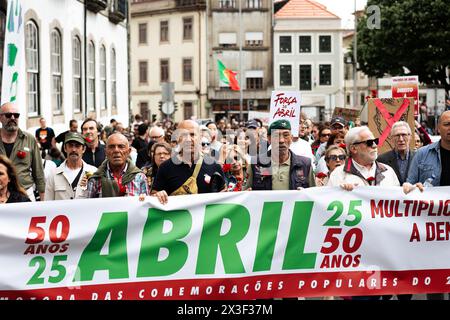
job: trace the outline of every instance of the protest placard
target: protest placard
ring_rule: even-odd
[[[401,77],[392,77],[392,98],[414,98],[414,117],[418,117],[419,113],[419,76],[403,76]]]
[[[298,136],[300,123],[300,115],[301,97],[300,92],[296,91],[272,91],[270,109],[270,118],[269,125],[273,122],[277,120],[283,119],[289,121],[291,125],[291,131],[293,136],[296,137]]]

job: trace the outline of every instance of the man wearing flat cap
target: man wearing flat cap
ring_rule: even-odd
[[[277,120],[271,124],[268,130],[268,137],[271,144],[271,150],[251,159],[251,168],[247,182],[246,189],[249,190],[301,190],[301,189],[315,186],[313,172],[310,159],[305,157],[294,154],[289,148],[292,142],[291,125],[289,121],[285,120]]]
[[[82,160],[83,155],[86,149],[85,140],[81,134],[73,132],[70,132],[66,134],[63,147],[67,155],[66,160],[50,174],[46,184],[45,195],[45,201],[74,199],[77,190],[80,186],[82,180],[86,173],[94,173],[98,168],[88,164]]]

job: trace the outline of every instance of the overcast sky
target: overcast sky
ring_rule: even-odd
[[[326,6],[328,10],[337,15],[342,19],[342,27],[349,29],[353,29],[354,25],[354,20],[352,14],[354,11],[355,0],[314,0],[317,2],[321,3]],[[364,8],[368,0],[356,0],[357,11]]]

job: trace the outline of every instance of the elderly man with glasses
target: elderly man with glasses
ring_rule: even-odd
[[[390,133],[391,139],[393,143],[393,150],[386,152],[379,156],[378,161],[382,163],[386,164],[392,167],[396,174],[399,180],[400,184],[403,184],[406,180],[408,173],[409,168],[411,163],[414,156],[414,152],[410,150],[411,133],[411,129],[408,123],[403,121],[398,121],[393,125]]]
[[[12,103],[7,102],[0,107],[0,120],[2,124],[0,131],[1,135],[0,148],[0,154],[5,155],[11,160],[16,168],[20,184],[24,187],[30,200],[35,201],[33,190],[34,184],[39,192],[41,202],[44,200],[45,188],[45,179],[41,156],[38,144],[34,136],[21,130],[18,125],[20,114],[17,107]]]
[[[328,186],[340,186],[344,189],[350,191],[356,186],[401,186],[394,170],[389,166],[376,161],[378,156],[377,146],[379,141],[373,134],[367,126],[351,128],[345,136],[345,143],[349,157],[343,165],[336,168],[331,174],[328,182]]]

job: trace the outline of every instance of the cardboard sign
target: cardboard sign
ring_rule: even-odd
[[[389,136],[393,124],[398,121],[404,121],[408,123],[411,129],[411,132],[414,132],[414,117],[413,113],[414,107],[414,101],[412,98],[388,99],[377,99],[369,99],[368,108],[369,127],[375,137],[379,137],[380,141],[378,147],[378,153],[381,154],[393,149],[394,145],[392,141]],[[410,147],[412,150],[414,146],[414,139],[411,138]]]
[[[289,121],[291,125],[291,132],[294,137],[298,136],[299,131],[300,115],[301,96],[299,91],[272,91],[270,109],[270,116],[269,125],[275,121],[282,119]]]
[[[353,121],[354,123],[358,117],[359,119],[361,111],[357,109],[335,107],[333,113],[332,118],[339,116],[343,118],[348,122],[349,121]]]
[[[418,118],[419,112],[419,76],[407,76],[405,77],[392,77],[392,98],[414,98],[414,116]]]

